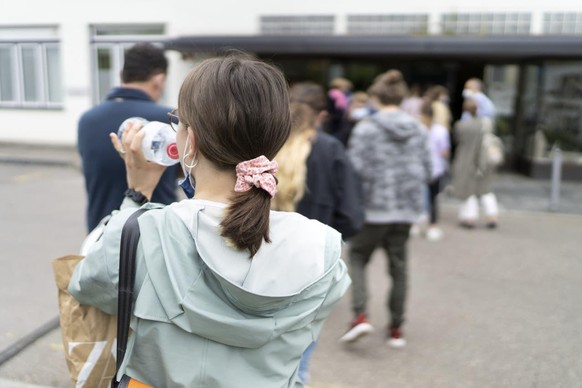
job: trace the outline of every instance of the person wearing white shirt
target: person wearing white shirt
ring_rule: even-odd
[[[494,118],[496,114],[496,110],[494,105],[492,101],[482,92],[483,84],[481,80],[477,78],[472,78],[467,80],[464,87],[463,94],[464,99],[470,99],[474,100],[477,106],[477,117],[483,117]],[[472,117],[466,113],[468,112],[463,112],[462,119],[469,119]]]

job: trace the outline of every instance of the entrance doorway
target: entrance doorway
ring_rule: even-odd
[[[290,57],[276,56],[269,59],[282,69],[290,82],[310,80],[319,83],[327,89],[331,80],[337,77],[345,77],[353,83],[354,91],[360,90],[365,91],[372,83],[376,76],[390,69],[397,69],[401,71],[409,85],[418,85],[423,91],[434,85],[443,85],[449,90],[451,109],[455,120],[461,117],[462,109],[462,92],[465,81],[471,77],[484,78],[486,65],[482,62],[473,61],[433,60],[422,60],[411,58],[393,58],[379,57],[357,58],[334,58]]]

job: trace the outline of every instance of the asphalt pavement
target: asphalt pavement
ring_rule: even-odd
[[[378,249],[368,269],[370,285],[370,320],[376,331],[356,344],[345,346],[337,342],[351,318],[349,294],[342,300],[327,322],[313,357],[311,386],[316,388],[403,387],[582,387],[582,366],[578,361],[582,348],[582,305],[578,299],[582,292],[582,183],[563,183],[559,211],[549,212],[549,183],[510,174],[501,174],[495,183],[501,206],[500,226],[496,231],[480,227],[474,230],[459,229],[455,220],[457,202],[445,194],[441,196],[443,240],[432,243],[420,236],[410,240],[410,283],[407,318],[404,328],[408,346],[397,351],[385,345],[385,293],[389,287],[384,253]],[[3,202],[0,212],[0,283],[2,287],[0,302],[0,359],[13,349],[20,350],[0,365],[0,388],[70,387],[59,328],[49,329],[58,312],[57,293],[50,261],[59,256],[77,252],[85,233],[84,213],[85,199],[82,176],[74,149],[0,145],[0,190]]]

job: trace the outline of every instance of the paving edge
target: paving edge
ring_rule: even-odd
[[[59,316],[56,316],[39,327],[21,338],[11,345],[4,349],[0,353],[0,366],[18,354],[29,346],[37,340],[56,328],[60,326]],[[2,388],[5,385],[0,385]]]
[[[0,387],[5,388],[53,388],[52,386],[38,385],[31,384],[7,379],[0,378]]]
[[[76,167],[76,162],[69,160],[42,159],[28,159],[9,157],[0,157],[0,163],[13,164],[38,165],[48,166],[69,167]]]

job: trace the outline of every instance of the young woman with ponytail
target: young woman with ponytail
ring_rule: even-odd
[[[139,217],[141,237],[138,247],[132,331],[118,379],[124,375],[149,387],[301,387],[298,375],[299,360],[304,351],[319,334],[325,319],[351,284],[341,253],[341,234],[332,228],[294,213],[270,211],[271,202],[277,191],[277,162],[273,160],[288,138],[291,126],[288,87],[281,72],[268,64],[246,56],[231,56],[204,60],[188,74],[180,89],[178,108],[173,114],[181,163],[187,177],[181,184],[190,198],[165,207],[150,202],[141,206],[152,209]],[[103,235],[76,269],[68,289],[80,303],[93,305],[109,313],[116,312],[120,237],[125,220],[140,206],[132,197],[124,200],[120,211],[111,218]],[[149,163],[144,159],[140,145],[143,135],[137,126],[125,131],[121,143],[112,135],[113,145],[126,161],[128,187],[148,199],[163,171],[162,167]]]

